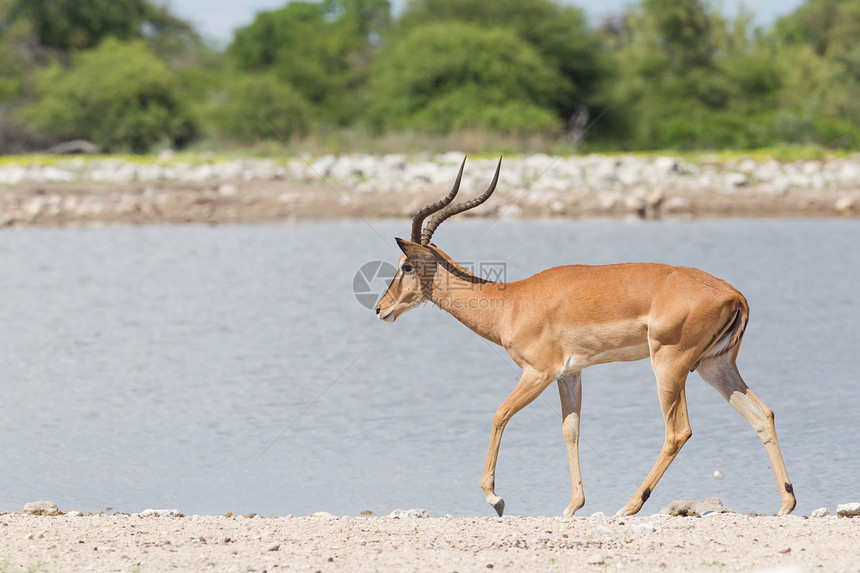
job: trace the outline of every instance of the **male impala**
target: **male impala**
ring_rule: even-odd
[[[501,517],[505,502],[495,494],[495,470],[503,430],[512,416],[539,396],[555,380],[558,384],[563,414],[563,434],[567,446],[572,484],[572,499],[563,514],[570,517],[585,504],[578,457],[581,394],[581,371],[588,366],[616,361],[628,361],[649,358],[657,379],[658,393],[666,428],[664,445],[649,475],[618,515],[636,514],[691,434],[685,396],[686,375],[695,370],[751,423],[767,450],[783,498],[779,515],[791,513],[797,502],[778,446],[773,413],[749,390],[736,368],[736,357],[748,318],[748,305],[743,295],[725,282],[695,268],[643,263],[591,266],[579,265],[556,267],[515,283],[494,283],[475,276],[430,242],[435,229],[447,218],[482,204],[493,192],[498,181],[501,159],[488,190],[471,201],[449,206],[458,191],[465,159],[452,190],[443,200],[420,209],[413,218],[411,241],[395,239],[403,252],[394,278],[375,309],[380,319],[391,322],[406,311],[429,299],[482,337],[504,347],[524,372],[519,384],[496,411],[481,485],[487,500]],[[422,231],[423,220],[433,215]]]

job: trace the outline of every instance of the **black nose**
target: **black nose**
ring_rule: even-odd
[[[380,307],[377,306],[375,310],[376,310],[376,311],[377,316],[380,312]]]

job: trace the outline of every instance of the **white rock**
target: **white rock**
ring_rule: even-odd
[[[559,200],[555,200],[549,203],[549,208],[550,212],[555,215],[562,215],[566,213],[566,208],[563,202]]]
[[[741,171],[749,173],[754,171],[758,163],[754,159],[746,158],[741,161],[738,167]]]
[[[27,206],[25,210],[27,214],[31,217],[35,217],[39,215],[44,207],[46,202],[44,198],[36,196],[32,199]]]
[[[450,151],[438,156],[437,155],[437,160],[443,163],[458,165],[462,162],[466,154],[462,152],[456,151]]]
[[[725,179],[727,183],[735,187],[744,186],[748,184],[750,180],[743,173],[731,172],[725,175]]]
[[[382,157],[382,161],[384,165],[390,168],[402,171],[406,166],[408,162],[407,157],[403,154],[387,154]]]
[[[622,199],[619,193],[613,192],[603,193],[598,197],[598,201],[600,206],[603,210],[608,211],[612,210]]]
[[[138,514],[141,517],[177,517],[181,515],[178,509],[146,509]]]
[[[235,196],[238,192],[238,187],[233,184],[223,184],[218,187],[218,191],[219,195],[224,196]]]
[[[593,555],[595,556],[591,556],[588,560],[587,563],[591,565],[602,565],[606,562],[605,561],[604,557],[600,555]]]
[[[58,506],[54,503],[50,501],[36,501],[27,503],[24,505],[23,512],[32,513],[56,513],[58,510]]]
[[[632,527],[632,530],[639,533],[648,533],[657,531],[657,529],[653,523],[647,522],[643,523],[637,524]]]
[[[719,470],[715,470],[713,473],[713,476],[715,479],[722,480],[724,477],[723,473]]]
[[[605,513],[600,511],[598,511],[591,514],[591,517],[604,517],[605,515]]]
[[[83,516],[83,513],[79,511],[70,511],[63,514],[69,517],[79,517]]]
[[[856,502],[850,502],[852,503],[841,504],[837,505],[837,516],[842,517],[851,517],[860,516],[860,503]]]
[[[816,518],[828,516],[830,514],[829,509],[825,507],[821,507],[812,511],[810,515],[811,518]]]
[[[703,500],[695,501],[676,501],[669,504],[662,508],[660,514],[679,515],[702,514],[708,511],[712,511],[720,513],[732,513],[731,509],[723,505],[719,499],[714,497],[710,497]]]
[[[624,199],[624,205],[627,210],[634,211],[644,210],[645,206],[645,202],[643,198],[636,196],[629,196]]]
[[[331,519],[335,519],[337,517],[336,516],[328,512],[322,511],[310,515],[310,517],[314,517]]]
[[[27,170],[20,166],[14,165],[10,165],[0,170],[0,184],[16,185],[24,181],[27,176]]]
[[[426,509],[412,509],[406,510],[400,509],[396,509],[389,514],[390,519],[391,518],[409,519],[410,518],[428,518],[429,515]]]
[[[68,171],[51,166],[48,166],[43,169],[42,176],[45,181],[56,182],[66,182],[75,180],[76,178],[74,174]]]
[[[677,162],[674,158],[670,157],[661,156],[656,158],[654,162],[655,167],[664,174],[667,174],[677,170]]]
[[[856,202],[853,197],[842,197],[835,202],[834,207],[835,210],[840,213],[849,213],[854,210]]]
[[[618,163],[616,159],[612,158],[604,158],[601,162],[600,160],[592,171],[594,178],[599,184],[608,184],[617,181],[617,167]]]
[[[617,177],[619,182],[627,186],[632,186],[640,184],[642,180],[639,171],[628,166],[623,165],[619,168]]]
[[[138,166],[137,175],[139,181],[156,181],[162,179],[164,176],[164,170],[161,165],[153,164],[142,164]]]
[[[217,176],[224,179],[239,179],[243,174],[243,164],[239,161],[226,161],[228,162],[218,163],[214,166]]]

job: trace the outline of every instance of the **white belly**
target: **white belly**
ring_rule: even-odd
[[[643,359],[649,356],[649,348],[647,343],[643,343],[638,345],[623,347],[605,351],[591,356],[570,356],[566,359],[561,375],[567,372],[578,371],[593,365],[618,361],[633,361]]]

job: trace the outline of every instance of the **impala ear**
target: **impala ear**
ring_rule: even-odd
[[[424,246],[417,243],[397,238],[396,239],[398,246],[407,257],[409,259],[416,262],[421,261],[425,261],[430,262],[435,260],[435,256],[432,250]]]

